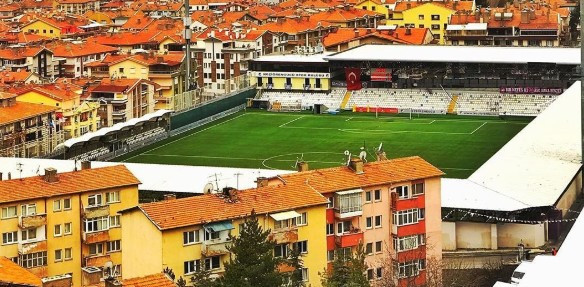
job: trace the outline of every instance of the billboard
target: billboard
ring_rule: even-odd
[[[517,94],[562,94],[564,89],[560,88],[551,88],[529,87],[500,87],[500,93],[505,93],[510,94],[508,93]]]
[[[386,82],[392,82],[392,69],[382,68],[371,68],[371,81]]]

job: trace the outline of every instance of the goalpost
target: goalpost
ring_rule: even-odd
[[[379,112],[379,106],[377,106],[375,111],[375,115],[376,119],[379,119],[379,115],[378,110]],[[409,120],[412,120],[412,108],[408,108]]]

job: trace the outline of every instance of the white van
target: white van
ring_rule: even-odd
[[[519,283],[523,277],[531,268],[533,263],[530,261],[524,261],[520,263],[520,264],[514,271],[511,277],[511,283],[514,284],[519,284]]]

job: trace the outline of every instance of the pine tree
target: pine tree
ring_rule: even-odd
[[[205,264],[200,264],[202,265],[200,269],[191,277],[190,281],[192,285],[192,286],[197,287],[220,287],[219,286],[218,282],[210,278],[211,272],[205,268]],[[205,260],[201,260],[202,263]]]
[[[304,287],[305,285],[302,276],[303,261],[300,255],[300,252],[298,248],[294,248],[291,253],[290,257],[287,261],[286,264],[294,268],[294,270],[291,274],[289,278],[289,283],[290,281],[289,287]]]
[[[251,216],[246,220],[238,237],[231,237],[232,243],[228,248],[231,253],[231,260],[225,264],[225,272],[223,277],[219,279],[220,285],[224,287],[267,287],[280,286],[283,281],[283,276],[278,272],[277,268],[281,261],[280,259],[274,257],[273,253],[276,243],[269,239],[270,230],[263,230],[259,223],[253,210]]]
[[[362,244],[360,244],[355,255],[350,260],[350,277],[348,286],[355,287],[369,287],[370,285],[368,280],[366,276],[367,268],[365,261],[365,253]]]
[[[362,245],[360,245],[355,256],[346,256],[340,252],[336,252],[336,257],[332,264],[332,268],[328,273],[325,269],[325,272],[321,273],[321,282],[324,287],[369,287],[370,285],[365,273],[368,270],[364,260],[365,256]]]

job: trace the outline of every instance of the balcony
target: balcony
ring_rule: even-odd
[[[86,207],[84,210],[83,217],[87,219],[91,218],[95,218],[107,216],[110,214],[109,205],[102,205],[98,206]]]
[[[46,214],[35,214],[37,215],[25,216],[20,216],[19,219],[19,226],[21,229],[34,228],[46,225],[47,218],[46,220]]]
[[[201,250],[201,254],[206,257],[224,254],[230,253],[227,249],[228,244],[232,243],[230,242],[232,241],[220,240],[209,240],[207,241],[203,241],[202,247]]]
[[[101,242],[109,241],[109,232],[108,230],[104,230],[102,231],[89,233],[83,232],[82,235],[83,242],[86,244],[91,244]]]
[[[111,261],[110,255],[108,254],[101,254],[97,255],[87,256],[85,258],[85,266],[83,267],[103,267],[107,262]]]
[[[335,241],[336,245],[340,248],[356,246],[363,242],[363,232],[357,229],[350,232],[335,236]]]
[[[298,241],[298,230],[296,229],[282,229],[284,230],[279,230],[273,231],[270,235],[270,239],[274,240],[277,244],[290,243]]]
[[[21,255],[39,252],[46,251],[47,251],[47,243],[46,239],[42,239],[35,241],[19,242],[18,245],[18,251]]]
[[[362,211],[361,207],[360,206],[357,208],[344,208],[336,209],[335,212],[335,217],[340,219],[353,218],[351,217],[361,216],[363,212]]]

